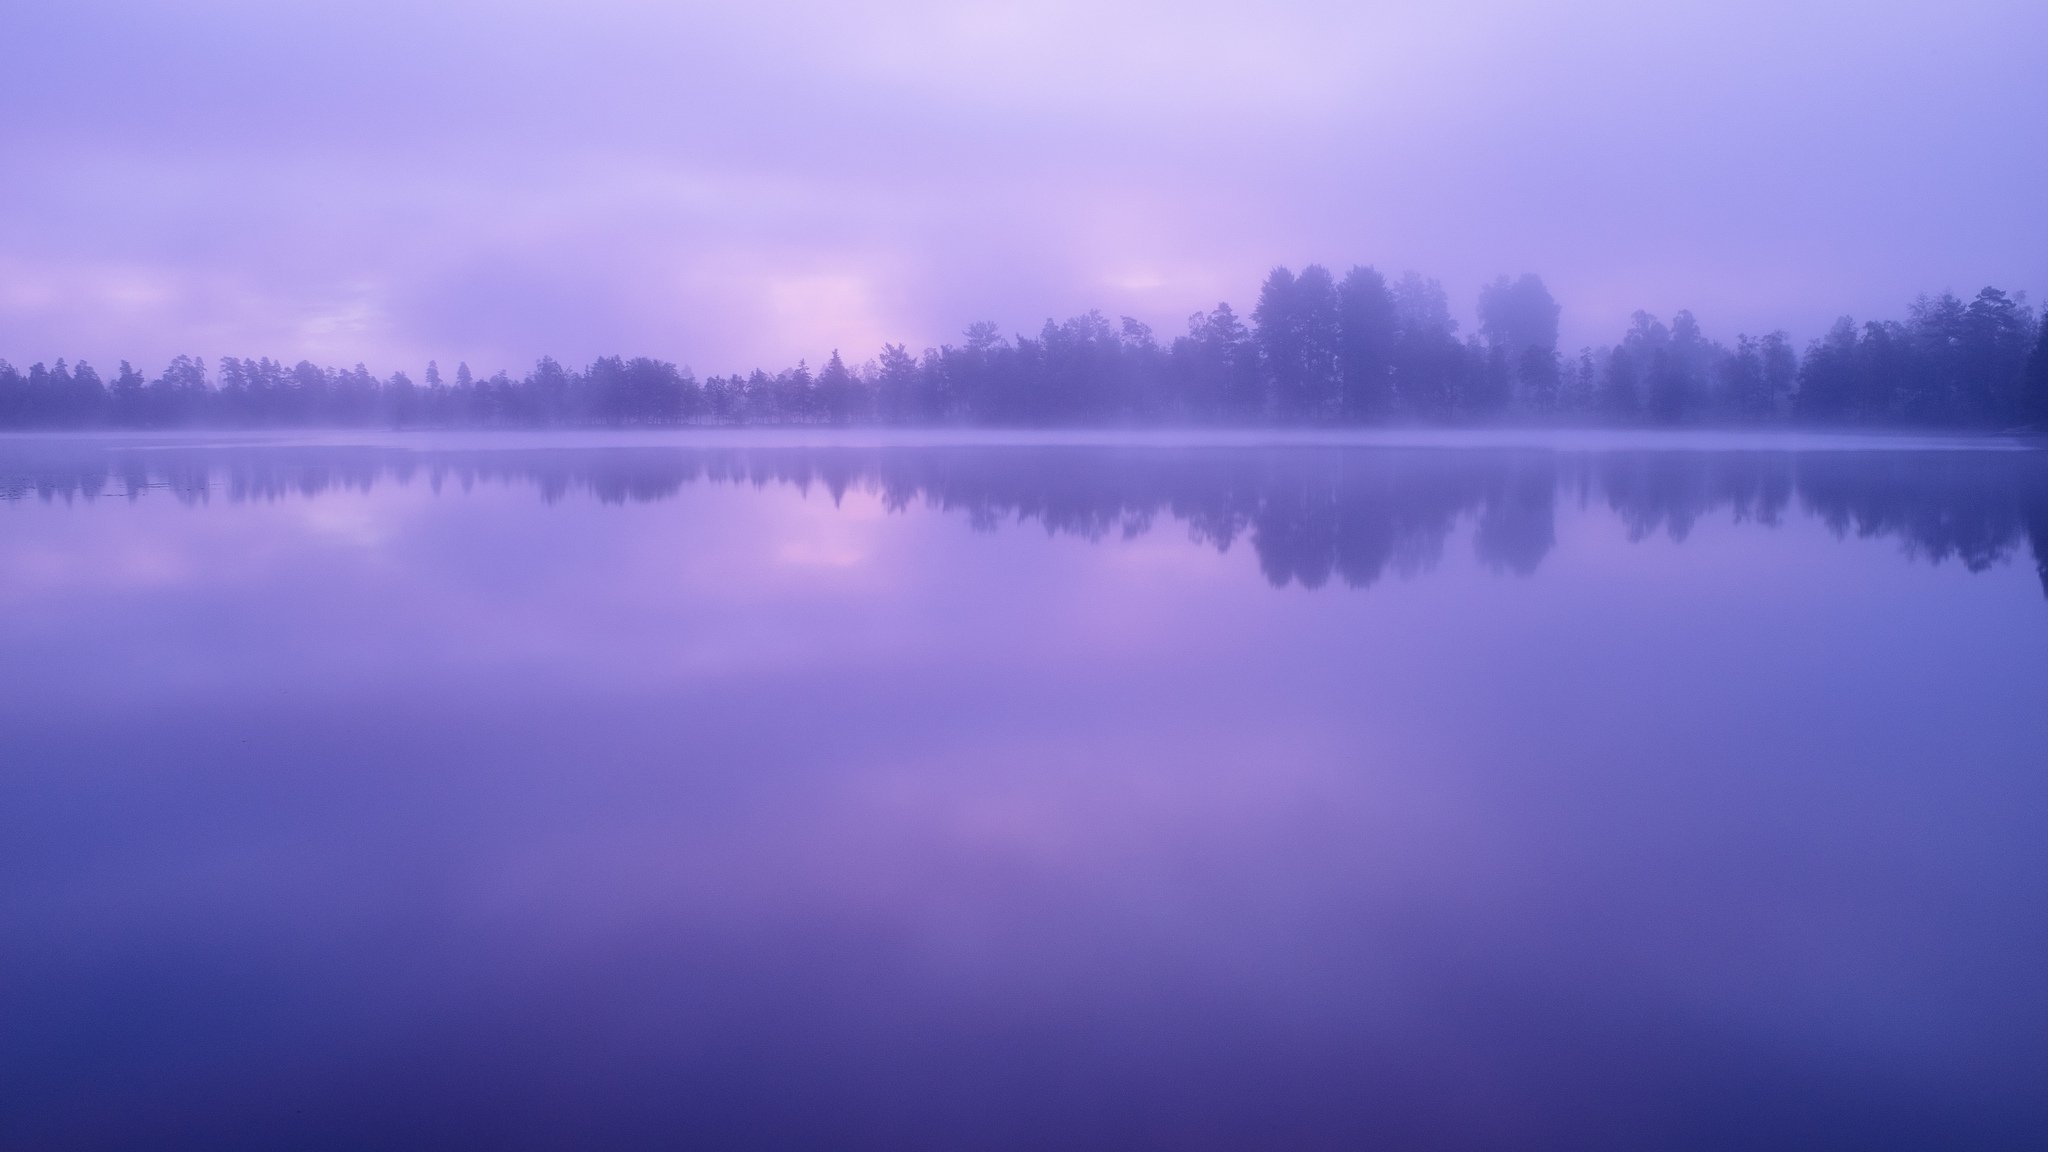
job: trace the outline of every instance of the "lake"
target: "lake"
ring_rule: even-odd
[[[786,436],[674,435],[0,437],[0,1148],[1591,1149],[2048,1148],[2048,453],[1999,444],[1780,436]]]

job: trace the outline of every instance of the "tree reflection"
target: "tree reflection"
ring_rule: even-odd
[[[871,493],[893,512],[920,506],[960,516],[977,531],[1021,524],[1088,540],[1135,537],[1175,521],[1197,542],[1224,552],[1245,541],[1274,587],[1372,586],[1388,573],[1409,574],[1431,569],[1456,531],[1468,525],[1477,558],[1495,573],[1535,573],[1557,544],[1555,507],[1560,498],[1611,509],[1633,541],[1660,535],[1682,543],[1702,518],[1725,514],[1738,522],[1776,526],[1795,503],[1839,537],[1895,539],[1910,556],[1978,571],[2030,551],[2048,595],[2048,458],[2036,452],[1944,451],[1628,451],[1585,453],[1325,447],[1172,449],[1119,447],[707,448],[557,448],[474,451],[388,447],[108,446],[77,442],[17,442],[0,455],[0,499],[72,502],[166,494],[185,503],[271,501],[421,482],[436,493],[485,485],[528,486],[549,503],[585,497],[610,505],[665,500],[692,484],[785,485],[840,501],[851,491]]]

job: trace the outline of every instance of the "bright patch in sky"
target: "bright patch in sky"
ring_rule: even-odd
[[[519,371],[539,355],[653,354],[712,374],[945,342],[979,319],[1019,332],[1089,308],[1136,316],[1170,340],[1191,312],[1227,298],[1245,312],[1270,265],[1367,263],[1441,276],[1467,322],[1477,288],[1500,274],[1542,273],[1562,304],[1566,347],[1614,340],[1634,310],[1694,309],[1713,338],[1786,326],[1803,342],[1840,315],[1897,317],[1918,291],[2035,288],[2048,248],[2037,190],[2048,183],[2046,8],[2038,3],[1431,3],[692,3],[166,3],[83,0],[0,16],[10,58],[0,145],[21,163],[0,196],[0,354],[20,364],[64,356],[156,368],[172,354],[275,356],[417,371],[427,358]]]

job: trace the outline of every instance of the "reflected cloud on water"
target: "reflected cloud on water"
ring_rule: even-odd
[[[1837,536],[1896,540],[1911,557],[1980,571],[2014,559],[2033,563],[2048,595],[2048,457],[2026,451],[1549,451],[1533,449],[980,447],[862,448],[779,447],[416,449],[389,446],[321,447],[138,445],[21,441],[0,449],[0,500],[74,501],[166,495],[185,503],[271,501],[396,485],[465,492],[478,485],[527,486],[547,503],[589,498],[609,505],[663,501],[696,484],[784,486],[821,491],[836,503],[853,491],[873,494],[892,512],[922,506],[961,516],[977,531],[1032,524],[1051,534],[1093,540],[1136,537],[1172,524],[1219,552],[1248,545],[1273,586],[1368,588],[1389,574],[1429,570],[1459,523],[1470,519],[1477,558],[1495,573],[1534,574],[1558,545],[1558,502],[1610,509],[1633,541],[1662,536],[1682,543],[1702,519],[1726,514],[1738,522],[1773,527],[1794,513],[1815,517]]]
[[[1225,1148],[2039,1148],[2042,1141],[2044,820],[2047,662],[2031,568],[2048,544],[2038,453],[1075,446],[696,446],[207,444],[0,439],[0,973],[0,1085],[0,1147]]]

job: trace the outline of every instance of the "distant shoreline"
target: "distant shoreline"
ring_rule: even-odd
[[[129,447],[224,446],[432,447],[436,449],[553,447],[802,448],[845,449],[930,448],[1081,447],[1152,449],[1367,448],[1408,449],[1518,449],[1560,451],[2032,451],[2048,449],[2048,434],[1899,428],[1689,426],[1680,428],[1513,424],[1461,428],[1417,425],[1336,428],[1157,426],[1012,427],[935,425],[706,424],[647,426],[559,425],[555,426],[358,428],[326,426],[39,429],[0,429],[0,445],[63,442]]]

